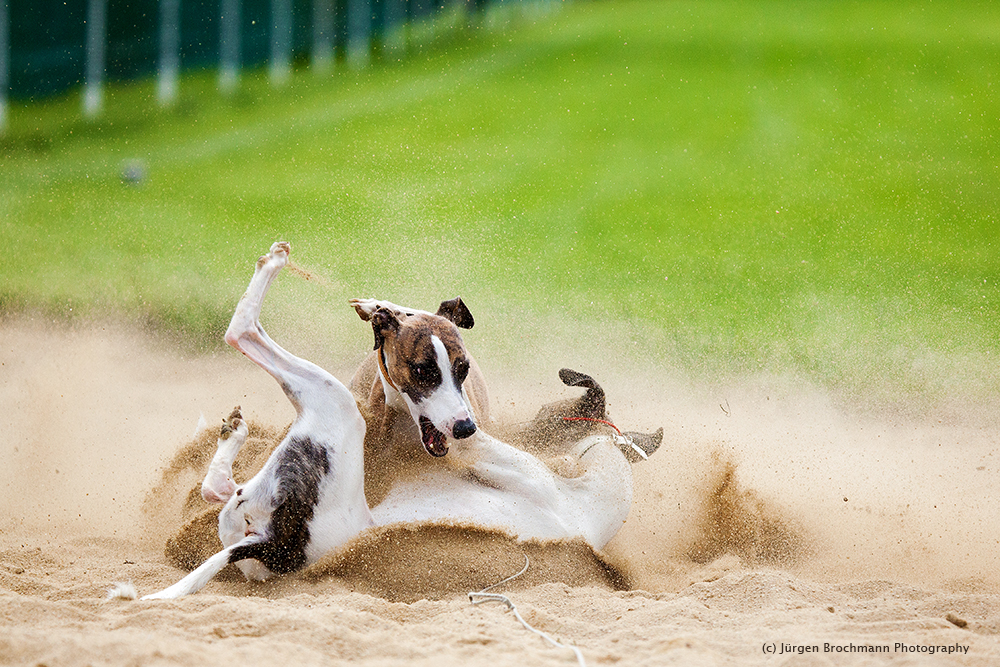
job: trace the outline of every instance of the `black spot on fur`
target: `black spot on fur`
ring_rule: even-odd
[[[271,515],[270,538],[264,542],[234,548],[230,556],[230,564],[249,557],[258,560],[275,574],[283,574],[297,570],[305,565],[305,549],[310,537],[308,526],[319,499],[319,485],[323,477],[329,474],[329,461],[326,450],[312,442],[308,437],[292,439],[278,454],[277,476],[279,480],[275,508]]]

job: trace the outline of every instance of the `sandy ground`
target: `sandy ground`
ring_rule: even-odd
[[[579,650],[587,665],[1000,665],[1000,527],[996,409],[980,406],[926,411],[917,417],[851,412],[825,395],[787,379],[764,379],[700,388],[657,377],[601,375],[616,422],[629,429],[667,429],[662,451],[634,468],[636,494],[632,515],[602,556],[627,574],[632,590],[617,590],[598,578],[587,579],[585,556],[533,545],[492,544],[458,530],[398,540],[344,566],[255,585],[224,576],[196,595],[170,603],[105,599],[114,582],[132,581],[140,594],[160,589],[183,575],[164,558],[164,539],[177,527],[169,517],[150,522],[141,509],[144,503],[174,504],[178,498],[147,498],[173,454],[194,436],[200,416],[213,425],[237,403],[257,421],[281,426],[291,420],[292,411],[272,380],[235,353],[188,357],[157,341],[113,326],[56,327],[25,318],[0,323],[0,490],[0,665],[282,664],[570,665],[578,662],[572,650],[555,647],[525,630],[502,604],[471,605],[466,593],[520,570],[525,552],[534,558],[528,574],[503,588],[528,623]],[[493,372],[491,379],[497,415],[516,421],[543,400],[571,395],[559,386]],[[351,368],[334,368],[345,381]]]

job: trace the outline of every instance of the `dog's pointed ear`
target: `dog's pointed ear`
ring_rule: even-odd
[[[436,314],[445,318],[453,322],[458,328],[471,329],[474,325],[474,319],[471,313],[460,297],[457,297],[453,299],[441,302],[440,306]]]
[[[396,316],[390,311],[384,308],[378,307],[370,317],[371,322],[374,334],[374,349],[378,349],[382,347],[385,341],[385,336],[390,333],[394,334],[399,331],[400,323]]]

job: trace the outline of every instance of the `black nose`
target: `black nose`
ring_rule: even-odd
[[[453,428],[453,437],[457,439],[463,439],[472,435],[476,432],[477,428],[474,422],[470,419],[467,419],[456,422]]]

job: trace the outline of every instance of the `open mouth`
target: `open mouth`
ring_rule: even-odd
[[[435,427],[427,417],[421,416],[419,421],[422,443],[428,453],[436,457],[442,457],[446,455],[448,451],[445,435]]]

